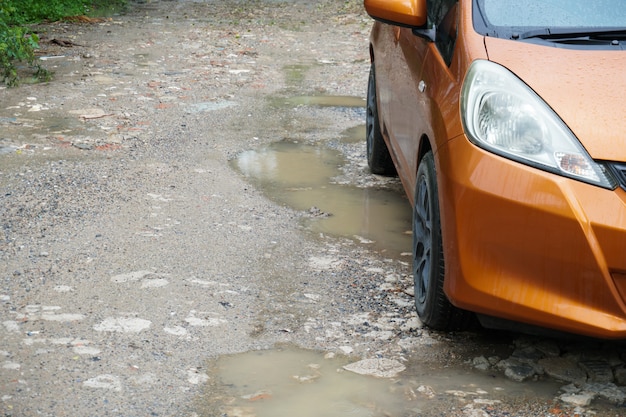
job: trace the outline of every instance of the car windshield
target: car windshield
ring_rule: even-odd
[[[493,30],[508,28],[576,28],[580,29],[589,28],[626,28],[626,0],[620,0],[483,0],[476,0],[485,25]]]

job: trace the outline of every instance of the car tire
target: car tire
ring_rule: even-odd
[[[367,159],[370,170],[373,174],[389,176],[396,176],[396,169],[382,134],[379,121],[377,105],[376,87],[375,68],[372,62],[370,69],[367,94],[366,115],[366,129]]]
[[[469,329],[475,320],[474,315],[469,312],[457,308],[451,304],[443,290],[445,273],[442,232],[441,231],[437,181],[436,177],[435,164],[432,152],[428,152],[424,156],[419,165],[417,176],[413,214],[413,268],[415,305],[421,321],[426,325],[434,329],[447,331]]]

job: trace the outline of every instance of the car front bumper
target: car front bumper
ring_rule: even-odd
[[[446,271],[445,291],[451,302],[461,308],[484,314],[568,332],[604,338],[626,338],[626,193],[623,189],[608,190],[559,176],[506,159],[485,151],[471,144],[464,135],[449,141],[437,151],[436,159],[439,172],[439,190]]]

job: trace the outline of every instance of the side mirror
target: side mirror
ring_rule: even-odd
[[[424,26],[427,21],[427,7],[426,0],[364,0],[364,5],[367,12],[373,19],[378,20],[385,23],[412,28],[419,28]]]

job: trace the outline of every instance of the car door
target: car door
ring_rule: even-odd
[[[420,91],[420,83],[423,64],[428,53],[428,42],[424,39],[414,35],[411,29],[395,26],[387,28],[392,32],[393,41],[385,44],[393,43],[392,51],[385,51],[384,63],[377,56],[377,72],[381,69],[386,73],[378,79],[389,81],[387,85],[380,85],[379,99],[384,112],[383,117],[386,123],[383,127],[390,140],[391,152],[395,155],[397,170],[407,191],[412,193],[414,188],[414,178],[417,171],[416,158],[420,135],[426,120],[424,116],[426,103],[423,95]]]
[[[452,64],[458,29],[459,9],[458,0],[429,0],[428,5],[429,20],[437,27],[435,41],[429,43],[429,49],[423,64],[421,76],[419,82],[422,87],[423,93],[422,102],[425,120],[421,132],[431,140],[431,144],[436,154],[438,147],[448,140],[462,133],[462,128],[458,117],[459,93],[463,75],[459,73]]]
[[[392,51],[386,51],[385,61],[382,65],[386,73],[384,78],[390,82],[383,89],[387,94],[381,93],[381,105],[387,108],[384,117],[392,151],[395,155],[397,167],[407,193],[412,196],[415,185],[415,178],[418,166],[418,156],[421,139],[426,136],[432,139],[432,126],[438,117],[434,117],[432,109],[434,96],[439,94],[438,90],[445,88],[446,77],[456,37],[456,22],[458,18],[458,0],[428,0],[428,28],[437,28],[437,38],[434,43],[424,35],[416,34],[410,28],[393,27],[394,47]]]

